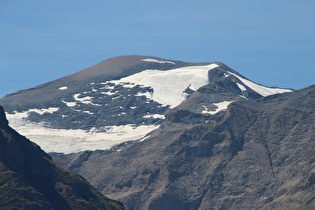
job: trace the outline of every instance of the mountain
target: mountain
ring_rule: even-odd
[[[144,139],[149,132],[158,128],[164,120],[167,113],[176,108],[191,112],[206,119],[218,113],[221,114],[231,102],[252,100],[270,95],[293,91],[289,89],[271,88],[256,84],[222,63],[217,62],[211,63],[190,63],[145,56],[120,56],[103,61],[91,67],[54,81],[8,95],[0,99],[0,103],[5,109],[10,125],[20,133],[26,136],[39,145],[47,152],[58,152],[67,154],[89,150],[106,150],[117,144],[125,142],[127,144],[131,141]]]
[[[120,56],[103,61],[91,67],[54,81],[8,95],[0,100],[0,104],[4,106],[10,125],[35,142],[53,157],[58,164],[85,177],[92,185],[105,195],[124,203],[126,209],[188,209],[315,209],[314,189],[315,175],[314,161],[315,117],[315,86],[297,90],[268,87],[257,84],[220,62],[204,63],[190,63],[145,56]]]
[[[205,102],[205,95],[215,95],[216,91],[229,95],[233,90],[241,92],[233,86],[230,93],[225,88],[227,83],[218,83],[209,84],[200,88],[179,106],[169,111],[158,129],[152,132],[144,139],[126,144],[122,144],[105,151],[88,151],[72,154],[54,154],[52,158],[60,164],[84,176],[99,190],[104,194],[118,200],[122,201],[127,209],[161,209],[168,210],[215,209],[315,209],[315,154],[315,85],[299,90],[288,93],[272,95],[253,100],[240,100],[229,105],[226,111],[213,115],[208,115],[198,112],[196,101]]]
[[[51,160],[51,157],[41,150],[38,146],[27,139],[8,126],[8,121],[6,120],[4,110],[0,106],[0,209],[60,209],[64,210],[69,209],[124,209],[123,205],[119,202],[110,199],[105,197],[98,192],[83,178],[66,169],[62,168]]]

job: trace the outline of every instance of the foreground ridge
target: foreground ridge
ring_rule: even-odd
[[[119,202],[110,199],[102,195],[93,188],[85,179],[78,175],[61,167],[53,162],[50,157],[35,144],[19,134],[8,125],[3,108],[0,105],[0,209],[58,209],[62,210],[69,209],[124,209],[123,205]]]

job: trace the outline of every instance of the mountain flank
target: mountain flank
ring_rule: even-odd
[[[54,160],[63,166],[83,176],[99,190],[104,194],[118,200],[122,201],[127,209],[163,209],[167,210],[216,209],[315,209],[315,165],[314,160],[315,142],[315,85],[303,89],[287,93],[273,95],[254,100],[234,102],[229,105],[226,111],[213,115],[205,115],[197,113],[185,108],[193,106],[202,92],[209,92],[206,87],[198,90],[194,100],[187,99],[183,104],[173,109],[167,114],[159,129],[152,132],[143,140],[119,145],[110,150],[102,151],[88,151],[72,154],[53,154]]]
[[[25,90],[10,94],[0,99],[0,104],[4,107],[11,126],[20,133],[26,136],[39,145],[45,152],[74,153],[89,150],[106,150],[117,144],[143,139],[148,133],[156,129],[161,125],[169,111],[174,108],[180,108],[208,118],[227,109],[228,104],[238,101],[244,101],[256,99],[270,95],[293,91],[289,89],[273,88],[257,84],[220,62],[191,63],[148,56],[129,55],[107,59],[93,66],[68,76]]]
[[[62,210],[71,209],[124,209],[123,205],[119,202],[110,199],[102,195],[83,178],[76,174],[59,166],[52,161],[50,156],[45,153],[40,147],[27,139],[8,126],[8,122],[5,117],[4,109],[0,105],[0,209],[58,209]]]

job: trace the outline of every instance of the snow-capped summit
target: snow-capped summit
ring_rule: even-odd
[[[103,61],[91,67],[54,81],[8,95],[0,100],[0,104],[5,108],[11,126],[38,144],[47,152],[55,152],[70,153],[87,150],[108,149],[114,145],[123,142],[142,139],[149,132],[159,127],[169,110],[178,106],[187,110],[210,117],[226,109],[229,104],[234,101],[254,99],[274,94],[290,92],[290,89],[270,88],[255,83],[221,63],[189,63],[145,56],[120,56]]]

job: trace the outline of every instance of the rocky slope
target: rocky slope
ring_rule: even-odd
[[[287,89],[271,88],[256,84],[222,63],[217,62],[211,63],[190,63],[145,56],[121,56],[105,60],[100,63],[71,75],[36,87],[10,94],[0,100],[0,104],[5,108],[11,126],[19,132],[38,144],[47,152],[55,152],[70,153],[88,150],[108,149],[116,144],[128,141],[141,139],[149,132],[159,127],[170,109],[179,105],[189,111],[206,116],[215,114],[226,109],[228,104],[234,101],[243,101],[255,99],[269,95],[292,91]]]
[[[107,198],[95,190],[86,180],[70,171],[63,168],[51,161],[51,157],[41,150],[38,146],[19,134],[8,125],[3,108],[0,105],[0,209],[58,209],[62,210],[71,209],[124,209],[123,205],[119,202]]]
[[[290,93],[278,94],[249,101],[243,101],[231,103],[226,112],[220,112],[214,115],[205,115],[197,111],[198,107],[196,101],[212,100],[203,96],[213,94],[217,91],[230,94],[227,90],[232,87],[217,80],[194,92],[187,100],[167,114],[165,120],[158,129],[140,141],[119,145],[107,151],[89,151],[73,154],[54,154],[53,158],[60,164],[82,175],[99,190],[106,195],[122,201],[127,209],[168,209],[172,210],[195,209],[315,209],[315,166],[314,161],[315,141],[315,85],[307,88]],[[226,78],[220,77],[221,81]]]

